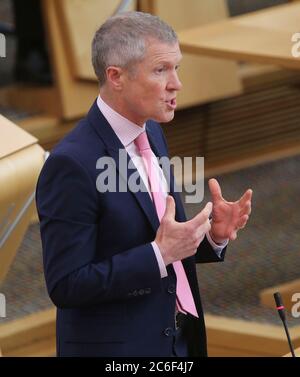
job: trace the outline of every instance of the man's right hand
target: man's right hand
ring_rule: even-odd
[[[177,222],[175,219],[175,203],[173,197],[169,195],[166,202],[166,208],[165,213],[162,219],[156,235],[155,241],[160,250],[161,254],[166,266],[178,260],[181,260],[195,254],[199,245],[205,236],[205,233],[209,231],[211,227],[209,220],[209,216],[212,211],[212,203],[208,202],[203,210],[196,215],[193,219],[185,222]]]

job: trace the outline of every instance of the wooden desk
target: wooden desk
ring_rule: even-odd
[[[291,40],[293,34],[300,33],[300,3],[296,3],[273,7],[266,10],[260,11],[211,24],[182,31],[178,33],[182,51],[192,53],[215,57],[259,63],[276,65],[287,68],[296,69],[300,69],[300,58],[294,58],[291,51],[293,44],[297,43]]]
[[[0,147],[0,178],[1,182],[0,191],[0,274],[0,282],[4,281],[35,211],[35,204],[33,198],[33,194],[35,190],[37,179],[44,162],[44,150],[37,143],[37,139],[20,128],[7,119],[0,115],[0,132],[1,136]]]
[[[300,278],[295,280],[278,285],[264,289],[259,294],[261,304],[274,310],[275,306],[273,294],[276,292],[280,292],[281,294],[284,305],[289,312],[295,304],[295,301],[292,301],[292,297],[295,293],[300,292]]]
[[[294,350],[295,354],[296,357],[300,357],[300,348],[298,348]],[[284,355],[284,357],[292,357],[291,353],[287,353],[289,354]]]

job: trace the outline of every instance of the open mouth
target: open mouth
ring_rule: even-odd
[[[176,107],[176,98],[174,98],[168,101],[166,101],[167,104],[170,108],[175,109]]]

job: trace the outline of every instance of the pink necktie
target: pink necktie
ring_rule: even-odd
[[[153,199],[160,222],[165,212],[166,204],[166,200],[160,188],[157,175],[155,174],[155,170],[151,162],[153,157],[146,132],[142,132],[135,140],[135,143],[141,154],[147,172]],[[176,300],[177,310],[185,313],[187,312],[198,318],[197,311],[187,277],[181,261],[174,261],[173,266],[177,277]]]

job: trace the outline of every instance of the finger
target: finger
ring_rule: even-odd
[[[168,219],[174,220],[175,218],[175,212],[176,214],[174,198],[170,195],[168,195],[166,201],[166,207],[165,212],[163,218]]]
[[[198,245],[200,245],[200,244],[203,240],[205,237],[205,233],[199,238]]]
[[[241,206],[244,206],[247,201],[250,201],[251,204],[252,195],[253,191],[250,189],[248,189],[239,200],[240,201],[238,201]]]
[[[194,218],[187,222],[193,225],[196,228],[200,227],[203,223],[208,220],[210,214],[211,214],[213,206],[211,202],[208,202],[202,211],[197,214]]]
[[[251,211],[251,202],[249,201],[247,202],[246,202],[244,206],[240,209],[240,211],[239,215],[241,216],[246,215],[250,215]]]
[[[242,216],[237,225],[240,229],[244,228],[249,218],[249,216],[247,215],[243,215],[245,216]]]
[[[223,199],[222,196],[222,194],[220,186],[217,180],[213,178],[208,181],[208,183],[212,199],[213,202],[217,200],[219,200]]]
[[[235,231],[231,232],[231,233],[229,237],[229,239],[233,241],[234,240],[237,238],[237,233],[238,232]]]
[[[204,236],[211,228],[211,224],[209,220],[207,219],[203,224],[196,229],[196,237],[199,238],[203,236],[204,238]]]

